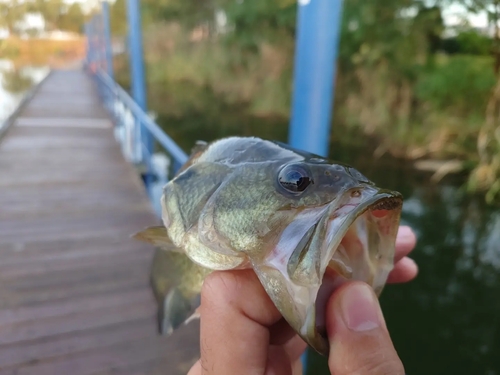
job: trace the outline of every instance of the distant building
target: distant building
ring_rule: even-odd
[[[14,26],[17,34],[22,38],[27,38],[37,36],[44,32],[45,28],[45,22],[44,18],[41,13],[28,13],[24,15],[23,19],[17,22]]]
[[[9,37],[10,35],[9,31],[7,30],[9,29],[4,28],[0,28],[0,40],[3,39],[5,39]]]

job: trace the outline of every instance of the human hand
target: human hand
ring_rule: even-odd
[[[202,291],[201,316],[201,358],[191,369],[188,375],[248,375],[297,375],[302,373],[300,357],[307,346],[285,321],[268,296],[252,270],[214,272],[205,280]],[[334,292],[328,301],[326,314],[327,320],[327,330],[330,343],[329,368],[333,375],[355,374],[360,375],[404,375],[404,369],[391,341],[378,301],[372,289],[362,282],[349,282]],[[415,247],[416,239],[410,228],[402,226],[399,231],[396,243],[395,266],[388,279],[388,283],[398,283],[410,281],[417,275],[418,270],[416,264],[406,256]]]

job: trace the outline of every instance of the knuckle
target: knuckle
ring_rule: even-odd
[[[378,335],[369,335],[360,340],[351,341],[347,346],[336,347],[341,350],[336,355],[330,356],[329,366],[333,375],[405,375],[404,367],[395,350],[391,344],[389,338],[384,338]]]
[[[215,304],[226,303],[230,301],[237,292],[239,287],[238,279],[234,276],[232,272],[213,272],[205,278],[202,286],[201,295],[204,303]]]

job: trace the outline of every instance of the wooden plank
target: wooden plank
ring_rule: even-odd
[[[96,118],[97,119],[86,119],[64,118],[31,118],[20,118],[15,122],[16,126],[23,127],[29,127],[64,128],[69,128],[76,129],[74,128],[93,129],[107,129],[111,128],[111,124],[109,120]]]
[[[89,296],[81,298],[70,298],[62,301],[51,303],[44,303],[33,306],[0,310],[0,327],[12,324],[17,324],[30,321],[47,318],[52,318],[77,313],[95,310],[101,308],[105,308],[125,305],[130,301],[134,301],[139,304],[144,303],[151,303],[152,297],[149,289],[139,288],[116,293],[111,295],[105,294]]]
[[[35,340],[28,343],[22,343],[15,345],[11,345],[0,347],[0,368],[4,368],[29,363],[35,363],[41,359],[48,360],[56,357],[104,347],[112,345],[118,344],[124,341],[133,341],[149,337],[157,333],[153,331],[155,320],[153,318],[145,319],[133,320],[123,323],[109,325],[104,329],[100,328],[93,330],[86,330],[77,335],[61,335],[51,340],[43,339]]]
[[[41,349],[48,354],[43,361],[31,359],[17,366],[15,371],[7,366],[0,370],[0,375],[14,374],[37,375],[49,374],[94,375],[126,374],[171,375],[185,375],[189,369],[199,357],[198,343],[196,339],[196,333],[199,329],[199,323],[194,323],[182,328],[172,336],[173,341],[147,331],[151,335],[144,337],[134,326],[142,322],[131,322],[128,326],[120,325],[119,329],[128,331],[130,340],[118,341],[124,336],[114,327],[109,327],[106,331],[107,335],[101,337],[105,342],[101,342],[94,340],[99,336],[96,331],[93,337],[79,336],[82,340],[72,341],[63,338],[53,341],[51,346]],[[16,359],[6,357],[7,364]],[[185,348],[190,348],[195,350],[182,350]]]
[[[154,215],[143,186],[135,168],[124,160],[106,112],[90,78],[80,70],[55,71],[45,82],[22,111],[0,144],[0,299],[0,374],[74,375],[107,374],[185,374],[199,354],[198,325],[185,326],[168,338],[157,335],[157,306],[151,290],[149,272],[154,250],[151,246],[130,239],[130,235],[150,225],[157,225],[160,220]]]
[[[150,337],[142,340],[129,342],[125,341],[119,345],[115,345],[80,355],[69,356],[63,361],[53,361],[46,363],[38,363],[31,366],[22,367],[15,370],[0,370],[0,375],[50,375],[59,374],[86,375],[112,368],[129,366],[135,363],[139,363],[158,358],[162,353],[158,347],[159,342],[158,338]]]
[[[78,272],[89,272],[100,268],[124,266],[135,263],[151,262],[151,255],[149,251],[140,252],[134,251],[126,252],[122,252],[118,254],[107,254],[103,255],[99,254],[81,259],[77,262],[74,258],[68,259],[61,259],[46,261],[42,261],[26,263],[19,263],[15,265],[0,265],[0,272],[2,281],[14,278],[32,278],[38,276],[45,277],[47,273],[52,276],[62,272],[70,273],[73,277]]]
[[[12,308],[16,306],[21,306],[34,305],[40,303],[61,301],[66,299],[83,297],[101,294],[113,294],[128,290],[139,288],[146,288],[150,286],[149,279],[144,275],[137,276],[135,275],[130,276],[126,273],[122,274],[113,274],[109,275],[108,279],[99,279],[92,283],[88,282],[76,285],[47,288],[35,288],[9,291],[5,291],[3,286],[0,287],[0,292],[2,295],[0,302],[0,308]],[[153,305],[150,310],[154,310]]]
[[[2,260],[2,264],[28,264],[32,262],[57,260],[58,259],[68,259],[72,258],[76,261],[82,258],[100,254],[104,255],[109,254],[120,254],[121,251],[138,251],[138,243],[127,237],[119,236],[109,231],[106,236],[88,236],[83,244],[80,239],[63,239],[59,238],[54,240],[44,241],[7,243],[0,246],[0,257]]]
[[[152,317],[156,316],[156,311],[151,311],[150,304],[138,303],[132,299],[127,305],[107,307],[94,311],[66,315],[61,317],[47,318],[28,321],[21,324],[16,324],[0,327],[0,345],[17,343],[23,341],[27,341],[64,334],[80,332],[84,330],[101,328],[110,325],[148,317]]]

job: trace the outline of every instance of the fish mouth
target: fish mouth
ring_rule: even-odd
[[[403,200],[400,193],[384,190],[379,190],[371,186],[363,189],[354,189],[344,194],[341,200],[330,204],[327,211],[315,226],[314,230],[310,230],[299,243],[304,245],[302,249],[296,248],[294,253],[299,252],[305,256],[295,262],[292,255],[288,267],[290,280],[305,287],[309,290],[307,294],[309,301],[301,301],[303,318],[299,333],[304,340],[320,353],[327,355],[329,350],[326,329],[325,317],[326,305],[329,298],[340,286],[349,281],[356,280],[367,282],[379,296],[394,265],[395,242],[398,229]],[[310,269],[315,269],[315,278],[311,274]]]

